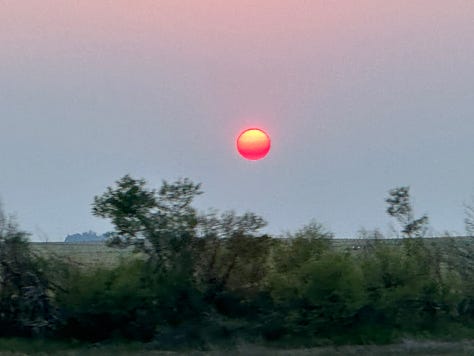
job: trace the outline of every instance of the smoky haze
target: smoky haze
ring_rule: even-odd
[[[201,183],[204,193],[197,201],[197,207],[254,211],[268,220],[270,233],[296,229],[315,217],[340,237],[353,237],[359,228],[387,227],[384,198],[393,186],[410,185],[417,213],[429,215],[434,231],[463,231],[463,203],[474,191],[472,154],[474,125],[474,2],[464,1],[388,1],[329,2],[278,1],[227,1],[155,2],[101,1],[74,3],[46,0],[24,2],[0,1],[0,195],[8,212],[15,212],[23,228],[33,233],[33,240],[59,241],[71,233],[93,230],[102,233],[110,229],[108,223],[91,215],[92,198],[125,174],[144,178],[155,188],[164,180],[186,177]],[[265,159],[254,163],[243,160],[234,148],[237,135],[246,127],[262,127],[272,138],[272,149]]]

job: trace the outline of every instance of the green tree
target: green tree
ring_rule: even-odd
[[[330,241],[334,235],[326,229],[323,225],[313,220],[295,232],[287,234],[274,249],[272,256],[273,261],[272,266],[280,273],[290,272],[296,270],[310,259],[317,259],[330,248]]]
[[[92,212],[96,216],[110,219],[115,228],[115,232],[111,239],[111,244],[121,246],[133,245],[143,250],[153,257],[157,258],[163,266],[168,265],[173,262],[173,257],[187,248],[195,235],[195,230],[197,223],[197,213],[191,205],[195,197],[201,194],[200,184],[196,184],[188,179],[180,179],[172,183],[164,181],[159,191],[147,189],[145,179],[135,179],[127,175],[117,181],[115,187],[108,187],[105,193],[94,197]]]
[[[389,191],[389,197],[385,200],[388,204],[387,213],[398,221],[402,228],[401,232],[403,237],[423,237],[426,233],[428,222],[428,217],[425,215],[419,218],[415,219],[412,205],[410,198],[409,188],[408,186],[394,188]]]
[[[142,237],[149,226],[149,221],[157,207],[156,192],[145,188],[146,182],[142,179],[135,179],[128,175],[116,181],[116,188],[108,187],[105,193],[100,196],[95,196],[94,199],[92,211],[95,216],[110,219],[115,228],[115,243],[122,243],[127,245],[134,242],[137,238]]]
[[[464,220],[466,233],[471,236],[474,236],[474,197],[471,198],[471,203],[467,204],[464,204],[465,216]]]
[[[268,235],[261,234],[259,230],[266,225],[266,220],[253,213],[249,212],[239,215],[232,211],[228,211],[218,214],[215,210],[199,217],[200,242],[196,253],[198,254],[196,274],[200,282],[201,287],[205,289],[208,300],[214,300],[227,289],[238,295],[243,296],[257,295],[262,288],[262,281],[266,272],[269,253],[272,242]]]

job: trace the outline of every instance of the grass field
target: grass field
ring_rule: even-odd
[[[120,249],[108,247],[101,243],[74,243],[50,242],[48,243],[31,243],[33,251],[43,256],[49,256],[53,255],[81,266],[99,266],[99,265],[112,267],[117,265],[122,259],[131,258],[133,255],[133,248]],[[454,257],[464,257],[464,263],[472,264],[472,254],[474,251],[474,237],[456,237],[448,238],[441,237],[437,238],[427,238],[423,240],[428,244],[440,247],[446,254],[450,254]],[[351,239],[332,239],[331,242],[336,249],[351,251],[360,251],[375,240]],[[380,241],[389,244],[397,244],[401,243],[402,239],[385,239]]]
[[[102,266],[113,267],[119,264],[121,260],[132,257],[133,253],[133,248],[129,248],[123,249],[107,247],[105,244],[99,243],[55,243],[32,243],[31,245],[34,252],[44,257],[54,256],[82,267],[91,267]]]

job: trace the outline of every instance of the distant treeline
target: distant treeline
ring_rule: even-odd
[[[86,232],[67,235],[64,242],[69,243],[82,243],[101,242],[105,242],[107,239],[107,234],[99,235],[96,232],[90,231]]]
[[[115,229],[106,242],[112,249],[132,246],[146,258],[124,260],[119,266],[82,269],[60,258],[47,259],[32,252],[27,241],[27,235],[5,217],[0,218],[0,335],[5,336],[29,336],[100,341],[119,338],[147,342],[158,348],[204,348],[217,344],[229,345],[240,340],[278,345],[304,346],[333,343],[388,343],[403,337],[461,338],[474,336],[474,247],[467,243],[460,245],[451,237],[442,244],[430,243],[423,238],[428,218],[414,216],[406,186],[389,192],[387,213],[400,223],[401,243],[385,244],[379,231],[365,232],[365,237],[370,238],[361,249],[341,249],[331,243],[333,235],[317,222],[312,222],[282,240],[260,233],[266,222],[252,212],[237,216],[234,212],[198,214],[192,206],[193,197],[201,193],[199,186],[186,179],[171,183],[165,182],[158,191],[147,189],[145,181],[125,176],[94,199],[93,214],[112,220]]]

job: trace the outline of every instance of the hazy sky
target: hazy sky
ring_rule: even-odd
[[[360,227],[386,229],[389,220],[385,213],[387,191],[394,186],[410,185],[417,214],[428,213],[435,231],[452,230],[463,233],[463,204],[474,192],[474,0],[303,1],[247,0],[232,1],[58,0],[0,0],[0,192],[6,211],[16,214],[22,227],[34,234],[33,240],[61,241],[66,234],[92,230],[103,233],[111,226],[90,214],[92,198],[126,173],[146,179],[152,187],[160,187],[162,179],[186,177],[203,184],[204,194],[195,202],[198,208],[257,212],[268,220],[270,233],[293,230],[316,218],[340,237],[354,236]],[[245,161],[236,153],[235,140],[240,131],[252,125],[265,129],[272,138],[272,148],[267,158],[258,162]]]

